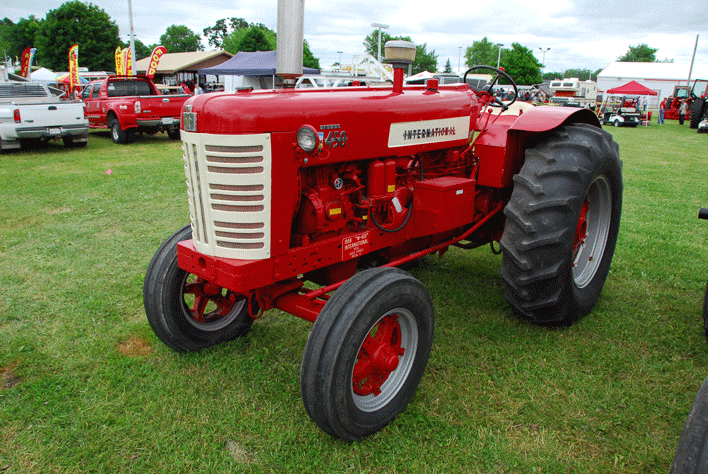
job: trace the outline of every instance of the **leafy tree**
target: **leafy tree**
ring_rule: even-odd
[[[472,46],[467,47],[465,53],[465,63],[467,67],[471,67],[475,65],[486,65],[496,67],[499,56],[499,46],[495,43],[489,42],[486,36],[480,41],[475,41]],[[507,50],[502,50],[501,52],[502,58]]]
[[[267,38],[265,33],[259,28],[249,28],[241,38],[235,48],[239,51],[253,52],[256,51],[268,51],[273,49]]]
[[[303,49],[303,66],[310,68],[320,69],[319,59],[314,56],[309,47],[308,41],[304,40]]]
[[[218,20],[213,27],[208,27],[203,30],[203,35],[208,39],[208,44],[218,49],[223,49],[224,40],[236,30],[248,28],[249,26],[248,22],[241,18],[236,18],[232,17],[232,18]]]
[[[416,74],[423,71],[437,72],[437,56],[434,50],[427,52],[427,42],[422,45],[416,45],[416,57],[412,67],[412,73]],[[378,54],[378,29],[376,29],[366,37],[363,44],[367,53],[376,58]],[[383,31],[381,43],[382,51],[382,60],[386,60],[383,57],[384,53],[383,49],[386,42],[393,40],[412,41],[410,37],[406,36],[394,37]]]
[[[135,51],[135,59],[137,60],[145,58],[150,56],[153,50],[156,45],[149,45],[151,46],[146,45],[136,38],[134,41]],[[121,48],[126,48],[130,46],[130,41],[122,44]]]
[[[416,57],[412,69],[412,74],[417,74],[424,71],[437,72],[437,56],[434,49],[427,53],[427,43],[423,43],[422,45],[416,45]]]
[[[246,24],[244,20],[244,23],[237,23],[238,28],[229,35],[224,38],[222,45],[225,50],[234,54],[240,51],[269,51],[276,50],[277,46],[277,37],[275,32],[264,25],[259,23]],[[320,69],[319,59],[314,57],[306,40],[303,41],[303,66],[306,67]]]
[[[253,24],[248,24],[235,30],[228,36],[224,38],[222,45],[225,50],[234,54],[242,50],[238,47],[246,35],[253,35],[257,33],[249,33],[250,30],[255,29],[260,30],[267,40],[267,45],[260,49],[260,51],[276,50],[277,42],[276,35],[274,31],[261,24]]]
[[[452,69],[450,59],[448,58],[443,72],[446,73],[452,73]]]
[[[635,46],[629,46],[629,50],[625,55],[618,58],[617,61],[622,62],[657,62],[655,54],[658,50],[658,49],[651,48],[646,44],[643,43]]]
[[[160,38],[160,44],[166,47],[168,53],[186,52],[201,51],[203,48],[200,43],[200,36],[196,34],[186,26],[182,25],[170,25],[166,30],[166,31]]]
[[[527,85],[536,84],[542,82],[541,65],[536,58],[531,50],[517,43],[512,43],[512,49],[505,52],[507,54],[502,54],[501,65],[507,74],[511,76],[518,85]]]
[[[26,47],[36,47],[36,36],[42,22],[42,20],[37,18],[33,15],[26,19],[22,18],[16,24],[7,18],[0,21],[0,48],[6,51],[7,56],[14,59],[15,55],[19,58]]]
[[[84,3],[78,0],[73,0],[63,4],[58,8],[48,12],[45,19],[41,23],[36,35],[36,42],[38,62],[51,69],[58,70],[68,70],[68,50],[74,44],[79,44],[79,65],[87,67],[91,70],[112,70],[114,66],[114,51],[120,45],[119,30],[116,24],[104,10],[90,3]]]

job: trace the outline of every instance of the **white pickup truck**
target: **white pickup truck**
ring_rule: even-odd
[[[65,146],[85,146],[88,142],[88,121],[81,101],[62,100],[50,92],[46,85],[40,83],[9,81],[0,81],[0,152],[10,149],[20,148],[22,144],[28,144],[34,141],[45,141],[61,138]]]

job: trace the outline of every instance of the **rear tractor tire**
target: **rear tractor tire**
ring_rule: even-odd
[[[332,436],[348,441],[360,440],[380,430],[400,413],[412,399],[424,372],[431,349],[434,325],[432,301],[425,287],[408,273],[396,268],[377,268],[363,271],[351,278],[327,301],[312,328],[303,355],[300,377],[301,394],[307,413],[321,429]]]
[[[169,347],[177,351],[197,351],[241,336],[248,332],[253,322],[249,314],[247,301],[235,294],[185,271],[178,267],[177,243],[191,238],[191,226],[187,225],[178,231],[162,244],[150,263],[145,277],[143,293],[144,305],[148,321],[156,336]]]
[[[623,187],[618,147],[609,134],[601,129],[587,124],[575,124],[557,128],[535,147],[526,151],[525,162],[519,174],[513,177],[515,183],[511,198],[504,211],[507,219],[500,245],[504,253],[501,274],[506,285],[505,297],[519,316],[538,324],[570,324],[588,313],[597,303],[608,273],[615,248],[620,222]]]

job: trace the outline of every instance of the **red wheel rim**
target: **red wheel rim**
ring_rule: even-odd
[[[221,329],[233,321],[238,315],[246,301],[234,293],[204,279],[188,274],[185,278],[183,286],[182,297],[185,310],[189,314],[187,318],[190,324],[202,330],[209,331]]]
[[[399,357],[405,355],[405,348],[401,347],[401,329],[398,322],[398,316],[390,315],[381,319],[378,323],[369,333],[361,345],[354,368],[352,380],[354,393],[361,396],[373,395],[377,397],[381,392],[381,387],[386,381],[391,373],[399,367]]]

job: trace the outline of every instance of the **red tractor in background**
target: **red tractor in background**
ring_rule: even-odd
[[[597,302],[610,268],[619,228],[623,188],[619,148],[591,110],[555,107],[516,109],[489,94],[501,76],[517,91],[514,81],[502,70],[487,66],[472,67],[466,74],[485,69],[496,77],[483,89],[475,90],[465,83],[441,85],[434,78],[421,86],[403,86],[403,68],[410,64],[412,43],[387,42],[386,59],[395,65],[393,86],[328,89],[247,90],[194,96],[183,107],[181,129],[191,222],[167,240],[153,257],[144,280],[144,304],[148,320],[157,337],[175,351],[197,351],[244,335],[265,310],[276,308],[314,323],[303,353],[300,378],[302,400],[310,417],[326,433],[345,440],[359,440],[381,429],[409,404],[422,377],[432,347],[434,320],[432,299],[421,281],[396,267],[434,252],[441,256],[452,246],[468,249],[498,243],[503,253],[501,276],[506,286],[504,295],[517,315],[537,324],[570,324],[589,312]]]
[[[702,79],[695,79],[692,88],[688,85],[679,86],[675,86],[672,96],[672,100],[666,104],[665,119],[679,120],[679,109],[682,101],[687,101],[689,108],[688,112],[684,118],[690,122],[690,128],[695,129],[704,117],[708,108],[708,103],[705,98],[708,97],[708,80]]]

